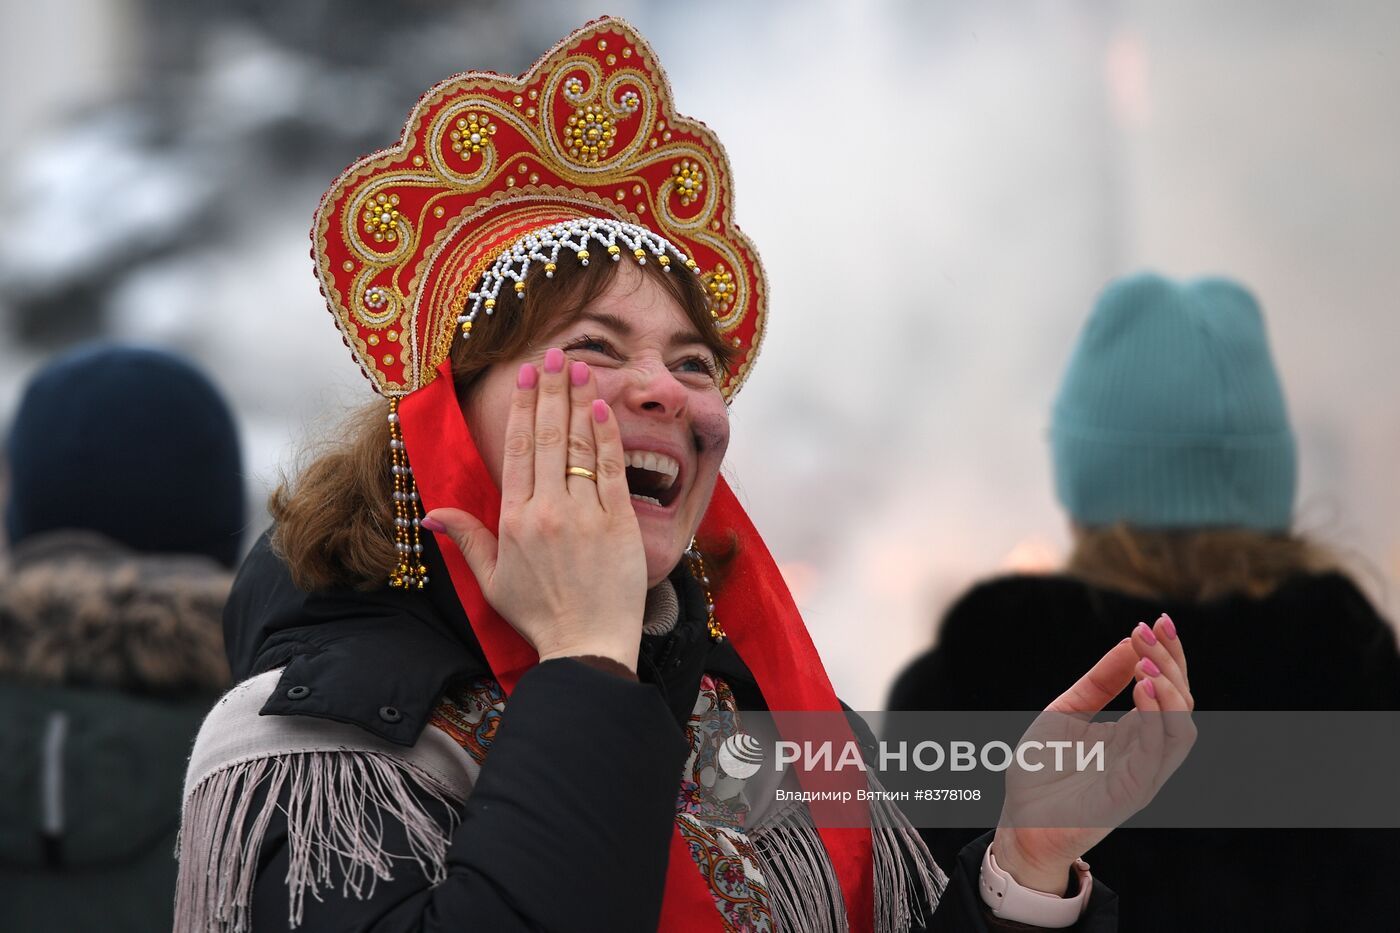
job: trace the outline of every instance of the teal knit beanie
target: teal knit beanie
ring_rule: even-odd
[[[1057,496],[1076,522],[1090,527],[1122,522],[1146,528],[1242,527],[1268,531],[1285,531],[1291,524],[1296,482],[1296,454],[1280,383],[1270,357],[1261,312],[1252,295],[1237,283],[1217,277],[1178,284],[1153,274],[1140,274],[1112,282],[1101,295],[1080,336],[1054,406],[1051,435]]]

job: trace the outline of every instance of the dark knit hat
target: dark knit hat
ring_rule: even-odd
[[[26,387],[7,440],[10,482],[5,524],[12,546],[35,534],[62,529],[90,529],[141,552],[204,554],[231,568],[237,560],[245,518],[239,440],[229,407],[213,384],[188,362],[158,350],[97,345],[70,352],[43,367]]]
[[[1260,310],[1251,293],[1232,281],[1215,277],[1179,284],[1153,274],[1140,274],[1112,282],[1101,295],[1082,332],[1055,402],[1052,429],[1055,480],[1059,499],[1077,522],[1088,527],[1123,522],[1149,528],[1241,527],[1277,532],[1290,527],[1296,486],[1296,454],[1280,383],[1271,359]]]

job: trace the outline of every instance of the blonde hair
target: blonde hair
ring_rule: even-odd
[[[1239,592],[1257,598],[1266,596],[1292,576],[1338,569],[1338,562],[1329,551],[1292,532],[1268,533],[1244,529],[1148,530],[1120,523],[1109,526],[1075,529],[1076,544],[1065,569],[1068,574],[1093,585],[1143,597],[1203,602]]]
[[[338,440],[316,455],[294,480],[284,480],[270,496],[268,507],[274,522],[272,547],[289,567],[295,585],[309,591],[341,585],[367,590],[383,585],[397,559],[393,535],[392,484],[387,407],[381,400],[351,414]],[[478,378],[494,364],[516,358],[560,328],[605,290],[621,264],[601,261],[585,266],[561,259],[555,275],[548,279],[538,265],[526,277],[527,288],[521,306],[495,315],[468,340],[455,340],[450,352],[454,385],[459,399],[465,398]],[[697,276],[681,272],[666,273],[659,264],[650,263],[636,267],[663,287],[677,301],[723,370],[732,362],[733,353],[714,328],[705,292]]]

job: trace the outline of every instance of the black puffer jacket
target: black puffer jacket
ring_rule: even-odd
[[[1293,578],[1264,600],[1237,596],[1202,605],[1144,600],[1061,577],[1014,576],[988,581],[971,590],[946,615],[934,648],[913,661],[897,679],[888,706],[900,710],[1041,710],[1136,624],[1168,611],[1175,621],[1187,653],[1193,694],[1199,710],[1400,710],[1400,660],[1393,631],[1345,576],[1325,574]],[[1096,875],[1122,896],[1122,929],[1140,933],[1221,930],[1315,931],[1400,929],[1400,832],[1327,830],[1118,830],[1086,856]],[[924,831],[935,858],[945,858],[982,830]],[[1109,709],[1132,708],[1127,691]]]
[[[139,554],[93,533],[59,531],[29,537],[12,553],[12,564],[0,578],[0,840],[0,928],[9,933],[98,930],[133,933],[171,929],[176,864],[172,856],[179,824],[181,780],[190,747],[206,710],[229,683],[219,632],[219,612],[229,591],[230,575],[208,558]]]
[[[705,671],[728,681],[743,708],[765,708],[752,676],[728,642],[711,643],[704,628],[704,596],[682,568],[672,577],[681,596],[681,619],[670,636],[644,638],[639,684],[568,659],[541,664],[521,678],[450,846],[447,880],[434,888],[410,865],[379,885],[369,902],[333,895],[306,903],[302,931],[322,931],[574,930],[643,931],[657,928],[679,776],[688,748],[682,734]],[[397,744],[412,745],[447,687],[489,672],[456,598],[448,585],[414,591],[301,593],[263,538],[240,570],[225,616],[226,639],[235,679],[286,666],[264,714],[317,716],[353,724]],[[972,931],[1031,928],[999,923],[983,908],[975,884],[987,837],[965,848],[929,931]],[[254,929],[285,928],[287,913],[285,826],[273,825],[265,842],[255,889]],[[1115,929],[1116,897],[1099,886],[1078,931],[1101,933]],[[426,547],[430,578],[449,579],[440,556],[430,544]],[[402,826],[389,824],[386,849],[407,850]],[[604,764],[626,759],[626,774]]]

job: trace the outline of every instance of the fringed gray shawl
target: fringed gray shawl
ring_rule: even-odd
[[[442,826],[422,805],[419,794],[459,806],[467,798],[479,768],[443,731],[429,727],[411,749],[384,742],[358,727],[318,718],[258,715],[278,681],[281,671],[270,671],[236,685],[209,713],[196,740],[186,777],[180,841],[175,929],[182,931],[247,931],[252,892],[262,840],[277,807],[285,810],[290,853],[288,925],[299,926],[306,892],[318,899],[339,880],[343,896],[371,897],[377,879],[389,877],[397,862],[412,861],[433,884],[445,878],[445,857],[453,826]],[[383,820],[399,820],[406,829],[411,851],[398,853],[384,851]]]
[[[340,896],[372,897],[376,882],[399,870],[418,870],[431,885],[443,881],[455,815],[444,825],[423,804],[431,799],[453,814],[470,795],[486,748],[465,748],[450,736],[506,702],[492,681],[480,682],[448,698],[412,749],[386,743],[358,727],[318,718],[258,715],[280,676],[274,670],[239,684],[209,713],[194,748],[185,784],[176,913],[176,930],[241,933],[249,928],[253,885],[265,832],[279,807],[286,815],[289,852],[289,927],[301,924],[306,893],[319,900],[339,884]],[[714,733],[692,728],[693,752],[687,763],[678,800],[677,824],[692,844],[697,866],[716,893],[716,906],[729,929],[838,933],[847,929],[839,884],[806,807],[798,803],[734,811],[733,800],[773,800],[776,795],[725,789],[726,801],[715,801],[713,776],[703,773],[701,743],[714,742]],[[934,908],[947,880],[894,803],[872,803],[877,931],[892,933],[909,930],[921,903]],[[709,716],[732,701],[722,681],[704,678],[694,716]],[[391,819],[407,829],[408,852],[386,851],[383,826]]]

